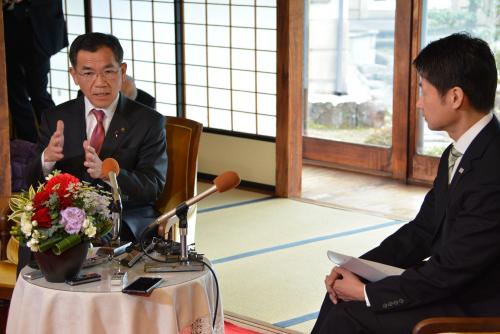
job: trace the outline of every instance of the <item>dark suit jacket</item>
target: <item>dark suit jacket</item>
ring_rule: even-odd
[[[373,311],[397,311],[405,309],[425,309],[426,305],[450,304],[465,314],[476,315],[500,315],[500,126],[495,116],[492,121],[478,134],[464,154],[450,185],[448,185],[447,164],[450,147],[446,149],[441,158],[437,175],[433,187],[426,196],[421,209],[414,220],[405,225],[381,243],[381,245],[361,257],[408,269],[400,276],[394,276],[366,285],[366,292]],[[430,256],[429,261],[422,261]]]
[[[102,146],[100,156],[101,160],[111,157],[117,160],[120,166],[120,172],[117,178],[121,190],[124,209],[123,214],[123,220],[137,238],[156,215],[153,205],[161,193],[165,184],[167,164],[166,147],[166,136],[164,124],[164,117],[155,111],[131,100],[121,95],[119,101]],[[95,183],[107,184],[90,178],[84,165],[84,153],[82,144],[86,137],[86,125],[84,109],[84,97],[66,102],[43,114],[40,130],[40,136],[36,155],[29,165],[29,183],[36,185],[44,179],[41,162],[41,154],[46,147],[56,128],[56,124],[58,120],[64,121],[64,158],[56,163],[53,168],[69,173],[83,180]]]

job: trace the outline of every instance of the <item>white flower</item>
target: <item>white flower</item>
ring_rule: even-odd
[[[20,223],[23,224],[31,224],[31,217],[26,213],[22,213],[21,215],[21,219]]]
[[[94,225],[90,224],[85,230],[84,233],[90,238],[94,237],[96,233],[96,227]]]
[[[21,230],[24,235],[28,237],[31,236],[32,226],[28,224],[24,224],[26,225],[21,225]]]
[[[21,221],[20,225],[22,233],[26,236],[28,237],[32,235],[31,234],[33,227],[32,223],[27,217],[27,215],[23,214],[21,217]],[[33,222],[36,223],[36,221]]]
[[[37,252],[39,251],[38,240],[33,238],[27,242],[27,246],[29,247],[32,252]]]
[[[33,209],[33,207],[31,203],[28,203],[24,208],[25,211],[32,211]]]

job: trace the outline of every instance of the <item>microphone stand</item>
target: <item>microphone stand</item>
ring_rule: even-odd
[[[122,224],[122,213],[123,209],[121,200],[119,198],[118,200],[114,200],[112,205],[111,208],[111,214],[113,222],[112,230],[111,245],[113,247],[119,247],[121,244],[120,235]]]
[[[189,207],[186,203],[183,203],[176,208],[176,215],[179,219],[180,242],[180,248],[181,252],[180,257],[180,262],[184,262],[188,261],[188,257],[187,236],[187,228],[188,226],[187,215]]]
[[[117,247],[121,246],[121,242],[120,237],[122,226],[122,218],[123,208],[120,191],[116,177],[116,175],[112,170],[108,174],[111,183],[113,203],[111,207],[112,217],[113,222],[111,244],[112,247]]]
[[[151,263],[146,263],[144,268],[145,272],[180,272],[203,271],[204,267],[204,263],[193,261],[191,260],[198,260],[203,259],[203,255],[199,255],[195,252],[189,253],[188,248],[187,241],[188,223],[187,215],[188,216],[189,205],[184,202],[179,205],[175,210],[175,214],[179,220],[180,242],[180,254],[177,261],[160,263],[159,262]],[[168,262],[168,255],[167,260]]]

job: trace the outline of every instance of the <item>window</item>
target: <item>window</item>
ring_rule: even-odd
[[[68,71],[70,64],[68,57],[68,48],[65,48],[51,58],[51,69],[49,75],[49,91],[56,105],[74,98],[77,96],[78,87],[73,82]],[[85,33],[85,14],[83,1],[79,0],[63,0],[63,8],[67,25],[69,45],[78,35]]]
[[[449,35],[456,32],[467,32],[488,42],[494,53],[497,60],[497,65],[500,58],[500,48],[497,21],[497,13],[498,1],[494,0],[488,0],[482,1],[472,0],[454,1],[448,0],[440,2],[424,0],[421,40],[422,47],[435,40]],[[446,147],[450,144],[451,140],[446,132],[438,132],[429,130],[425,121],[422,115],[418,113],[418,128],[417,153],[423,155],[436,156],[440,156]],[[500,115],[500,107],[496,104],[495,111],[496,115]],[[497,99],[500,99],[500,91],[497,95]]]
[[[373,1],[358,1],[338,0],[336,1],[310,1],[308,17],[308,47],[306,53],[308,104],[304,130],[305,136],[352,143],[390,147],[392,138],[392,116],[394,49],[395,0]]]
[[[202,123],[209,128],[266,136],[275,136],[276,130],[276,4],[274,0],[209,0],[207,1],[184,1],[184,23],[186,116]]]
[[[276,0],[210,0],[205,1],[184,1],[184,69],[186,116],[201,122],[206,127],[261,136],[276,136]],[[128,66],[127,73],[135,78],[136,86],[156,97],[158,111],[166,115],[176,115],[176,92],[175,21],[174,1],[160,0],[149,1],[139,0],[91,0],[92,31],[110,33],[119,38],[124,50],[124,60]],[[68,73],[69,62],[66,49],[51,58],[50,84],[49,88],[54,100],[58,104],[75,97],[79,87],[74,85]],[[79,35],[85,32],[85,12],[82,0],[63,0],[70,44]]]

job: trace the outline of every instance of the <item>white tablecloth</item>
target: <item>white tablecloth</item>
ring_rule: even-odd
[[[47,283],[44,278],[28,281],[20,275],[11,300],[7,325],[7,333],[32,334],[42,334],[119,333],[123,334],[152,333],[223,333],[223,315],[220,296],[215,329],[211,327],[215,307],[216,293],[215,282],[211,273],[207,268],[202,272],[152,274],[143,272],[143,263],[136,264],[133,269],[128,269],[128,282],[132,281],[137,276],[162,276],[165,282],[148,297],[129,295],[121,292],[121,286],[112,286],[110,280],[111,273],[117,269],[117,264],[111,263],[89,268],[82,272],[96,271],[102,274],[102,281],[72,287],[64,283]],[[24,268],[23,273],[32,269]]]

